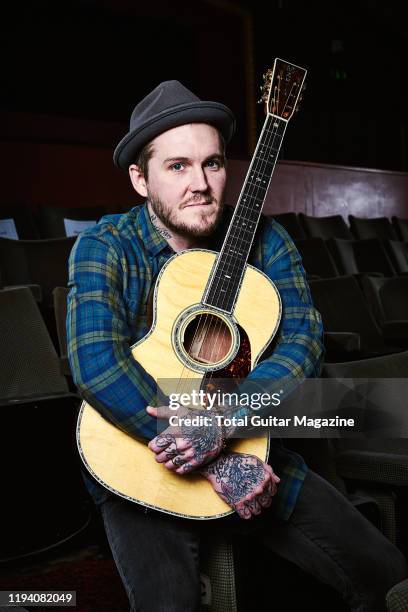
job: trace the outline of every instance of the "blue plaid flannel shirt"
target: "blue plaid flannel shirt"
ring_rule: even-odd
[[[157,434],[156,419],[146,414],[145,407],[155,401],[156,382],[133,358],[130,347],[149,330],[147,307],[150,290],[160,269],[174,252],[152,224],[146,203],[123,214],[104,216],[96,226],[81,233],[74,246],[69,260],[69,288],[67,326],[68,355],[74,380],[82,397],[112,423],[135,438],[149,440]],[[279,291],[282,303],[282,318],[272,353],[252,370],[246,380],[299,380],[319,376],[324,352],[322,338],[323,332],[320,314],[313,306],[300,256],[292,240],[283,227],[271,218],[262,216],[248,261],[271,278]],[[286,448],[279,439],[272,438],[269,461],[281,479],[273,504],[275,515],[286,521],[290,516],[308,468],[300,455]],[[86,473],[84,477],[89,491],[98,505],[111,494]],[[209,248],[219,250],[231,217],[231,209],[226,207],[223,224],[213,237]]]

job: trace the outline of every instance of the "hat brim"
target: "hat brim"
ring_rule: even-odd
[[[130,132],[122,139],[114,150],[113,159],[116,166],[122,169],[127,170],[131,164],[135,162],[138,152],[149,142],[162,133],[177,126],[190,123],[207,123],[219,129],[226,143],[230,141],[235,131],[235,118],[231,110],[223,104],[209,101],[198,101],[191,103],[179,105],[158,114],[140,127]]]

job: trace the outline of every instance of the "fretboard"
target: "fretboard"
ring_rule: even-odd
[[[233,311],[258,223],[286,129],[287,121],[278,117],[269,114],[266,118],[255,152],[250,165],[222,247],[211,272],[203,297],[203,303],[230,313]]]

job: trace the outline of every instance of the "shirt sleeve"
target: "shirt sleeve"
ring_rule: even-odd
[[[283,388],[282,400],[306,378],[316,377],[320,375],[324,355],[323,328],[320,313],[314,308],[301,257],[292,240],[284,228],[276,222],[264,217],[265,224],[255,257],[255,263],[274,283],[280,295],[282,308],[281,319],[277,334],[266,353],[239,388],[241,393],[264,392],[273,393]],[[237,417],[247,414],[249,410],[245,407],[234,412]],[[267,414],[271,412],[270,408],[258,410],[257,414]]]
[[[127,272],[127,260],[113,239],[102,232],[98,235],[86,233],[79,237],[72,250],[69,262],[69,288],[67,322],[67,348],[73,379],[81,395],[89,404],[120,429],[138,439],[151,440],[157,433],[156,419],[146,413],[145,407],[155,401],[156,385],[153,379],[134,358],[131,352],[132,332],[128,319],[124,294]]]

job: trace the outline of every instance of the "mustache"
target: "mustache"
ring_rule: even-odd
[[[210,195],[198,194],[197,194],[192,197],[182,204],[182,207],[188,206],[189,204],[200,201],[200,202],[204,202],[206,204],[210,204],[217,201],[216,200],[216,199]]]

